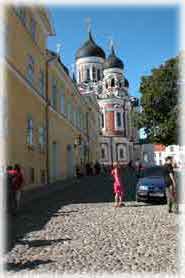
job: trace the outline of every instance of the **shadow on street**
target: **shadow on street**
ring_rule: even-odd
[[[48,264],[54,262],[51,260],[46,260],[46,261],[38,259],[38,260],[29,261],[25,263],[21,264],[23,263],[10,263],[6,264],[6,271],[11,270],[16,271],[20,271],[24,269],[34,269],[38,267],[38,265]]]
[[[92,176],[88,177],[84,177],[78,181],[75,185],[67,187],[63,190],[59,190],[51,195],[45,196],[27,203],[26,205],[25,203],[16,216],[7,216],[7,228],[6,235],[7,233],[6,248],[5,253],[12,249],[17,241],[19,241],[28,233],[35,231],[41,230],[44,225],[49,221],[51,217],[56,217],[59,215],[68,215],[80,212],[80,209],[72,210],[67,210],[59,211],[62,207],[69,204],[90,203],[102,203],[113,202],[114,198],[113,191],[113,179],[109,176]],[[124,183],[126,184],[126,201],[135,201],[135,185],[136,181],[132,178],[128,178],[128,172],[125,177]],[[50,244],[52,241],[44,241],[32,242],[33,243],[27,242],[29,244],[44,245]],[[22,240],[22,244],[26,243]]]

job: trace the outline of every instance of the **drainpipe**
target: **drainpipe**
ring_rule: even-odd
[[[45,76],[45,84],[46,102],[45,115],[46,133],[46,176],[47,184],[51,183],[50,182],[50,169],[49,171],[50,166],[49,145],[50,145],[49,138],[49,107],[50,103],[49,98],[49,63],[59,58],[57,57],[59,56],[54,56],[47,60],[46,59]]]

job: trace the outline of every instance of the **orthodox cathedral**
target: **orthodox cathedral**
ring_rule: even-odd
[[[79,90],[81,94],[94,95],[99,105],[100,115],[100,123],[101,131],[99,139],[100,161],[101,165],[111,165],[114,161],[118,161],[122,165],[133,159],[134,145],[138,140],[138,132],[132,123],[132,112],[136,107],[138,102],[136,98],[129,96],[129,83],[124,74],[124,65],[121,59],[117,57],[113,44],[111,46],[111,50],[109,55],[107,58],[104,51],[100,46],[97,45],[92,36],[91,31],[89,31],[87,41],[76,51],[76,79]]]

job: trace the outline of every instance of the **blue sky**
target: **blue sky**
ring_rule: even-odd
[[[125,75],[130,84],[130,95],[139,96],[139,85],[141,76],[149,74],[153,67],[157,67],[166,60],[179,54],[179,10],[178,6],[126,6],[104,6],[100,7],[92,6],[49,6],[51,13],[57,36],[49,38],[48,43],[49,48],[56,51],[56,44],[61,43],[61,58],[64,64],[69,68],[75,61],[75,55],[76,51],[83,43],[87,37],[87,27],[85,21],[86,17],[90,17],[92,22],[92,34],[97,44],[103,48],[107,55],[109,52],[109,37],[111,36],[114,41],[117,55],[124,62],[125,68]]]

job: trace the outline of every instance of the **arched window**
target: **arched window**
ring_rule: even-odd
[[[96,69],[93,65],[92,70],[92,75],[94,82],[96,79]]]
[[[104,159],[105,159],[105,149],[103,147],[101,150],[101,158]]]
[[[29,82],[33,84],[34,80],[34,71],[35,63],[33,57],[30,55],[28,55],[27,71],[27,78]]]
[[[101,128],[104,128],[105,127],[104,122],[104,115],[105,114],[101,113]]]
[[[98,69],[97,72],[97,79],[98,81],[101,80],[100,69]]]
[[[113,78],[111,81],[111,87],[114,87],[115,85],[115,80]]]
[[[120,149],[119,155],[121,160],[122,159],[124,158],[124,154],[123,149]]]
[[[117,126],[119,129],[122,125],[121,118],[121,113],[119,112],[117,112],[116,115]]]
[[[86,72],[86,78],[88,82],[90,79],[90,72],[89,67]]]

